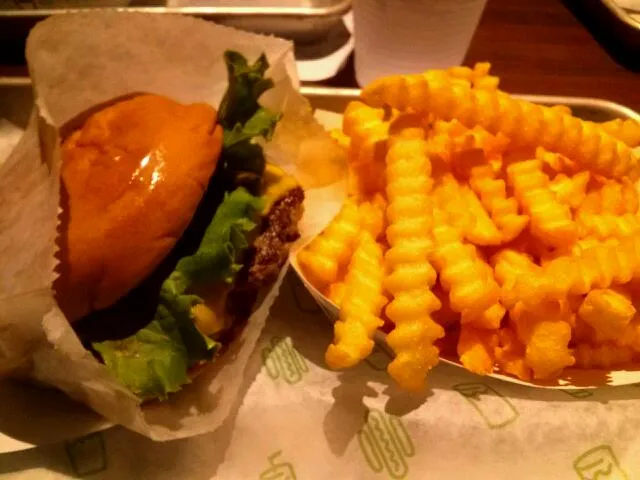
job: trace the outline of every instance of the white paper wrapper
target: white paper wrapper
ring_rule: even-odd
[[[9,121],[3,118],[0,118],[0,166],[7,159],[12,151],[19,141],[23,133],[23,130]]]
[[[0,369],[7,370],[26,365],[32,378],[58,388],[86,404],[105,417],[158,441],[195,435],[215,430],[238,404],[246,366],[280,286],[280,278],[250,318],[247,326],[219,360],[167,402],[140,407],[138,399],[108,375],[108,371],[84,348],[52,298],[51,285],[54,278],[60,163],[58,129],[70,120],[94,106],[129,93],[147,92],[165,95],[182,102],[207,102],[217,107],[227,85],[223,54],[226,49],[236,49],[252,60],[264,51],[272,66],[268,74],[277,86],[266,95],[265,104],[284,113],[282,131],[297,132],[297,137],[310,136],[303,142],[323,142],[335,175],[323,177],[323,182],[308,182],[310,163],[304,161],[304,147],[291,140],[291,134],[277,133],[267,152],[269,159],[299,177],[307,189],[306,213],[300,228],[305,238],[315,234],[325,225],[310,219],[310,213],[322,207],[329,220],[342,202],[343,163],[327,134],[310,120],[312,114],[296,91],[298,85],[291,44],[285,40],[246,33],[187,17],[100,12],[54,17],[37,25],[27,41],[27,58],[35,89],[36,111],[22,140],[0,169],[0,252],[3,267],[0,274]]]
[[[133,479],[140,480],[208,479],[223,480],[314,480],[341,479],[358,480],[421,479],[454,480],[635,480],[640,474],[640,427],[639,388],[635,386],[569,391],[534,389],[479,376],[441,363],[430,372],[428,392],[416,396],[400,390],[385,371],[389,357],[377,347],[370,358],[348,371],[334,372],[324,366],[324,351],[332,336],[332,327],[294,274],[290,272],[274,305],[248,369],[259,372],[252,381],[240,408],[216,432],[168,443],[152,442],[119,427],[62,445],[53,445],[0,457],[0,475],[12,480],[89,478],[93,480]]]

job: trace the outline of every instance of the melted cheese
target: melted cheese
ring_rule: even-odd
[[[223,320],[210,308],[203,304],[197,304],[191,308],[191,314],[197,329],[205,336],[211,336],[223,330],[225,326]]]
[[[264,184],[262,197],[265,201],[264,212],[268,212],[276,201],[284,197],[289,191],[298,186],[298,184],[294,177],[288,174],[278,167],[270,164],[266,164],[263,180]]]

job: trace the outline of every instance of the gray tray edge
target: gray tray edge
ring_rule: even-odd
[[[352,0],[337,0],[335,4],[322,7],[248,7],[218,6],[206,7],[202,6],[190,7],[163,7],[159,6],[137,7],[81,8],[38,9],[10,10],[0,10],[0,17],[15,18],[43,18],[53,15],[79,12],[113,10],[127,12],[138,12],[160,14],[181,14],[192,15],[204,18],[212,18],[222,16],[263,16],[288,17],[292,16],[315,17],[330,17],[342,15],[351,8]]]
[[[610,112],[614,116],[635,119],[640,121],[640,114],[632,109],[623,105],[604,99],[588,97],[557,96],[547,95],[522,94],[516,94],[513,96],[519,98],[536,103],[547,104],[563,104],[569,106],[578,106],[589,107]],[[309,86],[302,86],[300,90],[303,95],[314,98],[324,97],[348,100],[355,99],[359,96],[360,90],[356,88],[341,88]],[[11,87],[29,87],[32,81],[27,77],[4,77],[0,76],[0,88]]]

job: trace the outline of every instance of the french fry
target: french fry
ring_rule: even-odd
[[[456,119],[469,128],[478,125],[495,134],[501,132],[517,144],[525,146],[541,146],[550,151],[557,152],[575,160],[586,169],[611,178],[621,178],[627,175],[636,180],[640,173],[639,160],[628,145],[611,135],[595,124],[581,120],[556,109],[542,106],[514,98],[499,90],[474,89],[469,86],[455,82],[445,72],[429,71],[421,74],[388,76],[375,80],[362,90],[361,97],[367,104],[377,107],[388,105],[403,111],[409,108],[432,113],[446,120]]]
[[[350,138],[349,147],[349,162],[355,164],[384,163],[384,158],[386,154],[389,124],[385,119],[385,111],[381,108],[372,108],[361,102],[353,101],[347,106],[343,118],[343,133]]]
[[[633,119],[617,119],[602,123],[597,125],[606,132],[631,147],[636,147],[640,146],[640,122]]]
[[[432,232],[435,244],[431,259],[440,276],[440,281],[443,287],[449,294],[451,309],[459,313],[467,311],[465,318],[470,322],[476,321],[483,318],[482,314],[499,300],[501,290],[493,277],[493,272],[478,255],[473,245],[463,243],[461,234],[456,228],[448,225],[445,214],[436,210],[434,214],[434,226]]]
[[[362,202],[357,209],[359,209],[358,213],[360,220],[360,224],[362,231],[366,231],[376,239],[382,236],[386,229],[386,212],[387,202],[383,195],[378,193],[369,201]]]
[[[347,106],[343,118],[343,132],[348,138],[348,158],[350,173],[353,179],[351,188],[353,195],[366,196],[381,191],[385,186],[384,173],[385,165],[384,161],[388,147],[389,125],[385,110],[372,108],[358,101],[353,101]]]
[[[579,318],[597,331],[599,339],[604,340],[614,340],[622,336],[636,313],[634,306],[628,297],[611,289],[594,289],[589,292],[582,303],[578,311]]]
[[[587,186],[591,177],[590,172],[581,171],[570,177],[562,173],[555,176],[555,178],[549,182],[549,188],[555,195],[558,201],[569,206],[573,209],[577,209],[585,198],[586,194]]]
[[[481,88],[491,90],[497,89],[499,84],[499,78],[494,76],[489,75],[491,64],[487,62],[481,62],[474,65],[473,69],[465,66],[458,66],[449,68],[446,72],[453,78],[467,80],[472,87],[476,88]]]
[[[640,231],[640,217],[630,213],[622,215],[617,215],[609,213],[595,214],[588,212],[582,211],[577,213],[576,218],[576,222],[578,229],[578,233],[580,238],[590,237],[603,240],[613,237],[631,237],[637,235]]]
[[[344,282],[342,281],[340,282],[333,283],[328,287],[327,296],[331,302],[332,301],[335,305],[340,306],[344,297],[346,287]]]
[[[494,331],[489,331],[472,327],[467,324],[462,326],[457,347],[457,352],[461,362],[466,369],[480,375],[486,375],[493,372],[494,360],[494,352],[498,344],[498,334]]]
[[[342,129],[330,133],[347,154],[349,173],[349,199],[330,227],[298,254],[306,278],[341,308],[333,342],[326,351],[326,361],[333,369],[353,366],[372,352],[374,331],[384,325],[389,345],[396,355],[387,370],[401,387],[414,391],[423,389],[428,372],[438,361],[440,341],[445,334],[456,339],[458,359],[465,368],[483,376],[497,371],[525,380],[558,378],[566,368],[615,368],[640,359],[640,197],[635,182],[640,176],[640,155],[632,149],[640,145],[640,123],[632,119],[597,123],[577,119],[566,105],[542,106],[512,97],[498,89],[499,79],[491,75],[489,63],[462,66],[378,79],[363,89],[360,101],[351,102],[345,111]]]
[[[542,171],[541,162],[535,159],[513,163],[507,167],[507,175],[516,197],[526,213],[530,216],[531,233],[545,243],[553,247],[563,247],[570,246],[577,238],[577,229],[570,210],[567,206],[558,201],[557,197],[549,187],[549,179]]]
[[[614,244],[600,243],[583,251],[580,256],[576,257],[571,256],[561,257],[550,262],[543,269],[550,281],[554,280],[560,289],[567,289],[568,293],[575,295],[583,295],[595,288],[607,288],[614,284],[622,285],[627,283],[640,274],[640,240],[631,237]]]
[[[623,202],[622,202],[625,207],[624,211],[627,213],[638,214],[640,207],[640,196],[636,187],[632,182],[623,179],[622,184],[622,192]]]
[[[338,129],[334,129],[329,132],[331,136],[340,146],[346,150],[348,150],[350,145],[350,139],[342,130]]]
[[[572,111],[571,111],[570,107],[569,107],[565,105],[555,105],[549,108],[559,113],[567,115],[572,115]]]
[[[436,121],[434,124],[429,136],[429,150],[431,154],[437,154],[449,162],[454,161],[459,157],[468,152],[479,151],[488,157],[502,154],[509,145],[509,139],[502,134],[494,135],[491,134],[480,126],[476,126],[470,129],[466,127],[455,119],[451,121]]]
[[[492,263],[494,267],[495,277],[499,284],[503,287],[513,285],[519,277],[526,276],[537,275],[541,274],[542,270],[539,266],[535,264],[531,256],[525,253],[513,249],[506,248],[502,249],[492,257]]]
[[[314,286],[320,289],[339,280],[340,272],[348,263],[360,231],[360,223],[357,205],[351,200],[347,200],[338,214],[325,230],[298,253],[298,259],[300,266]]]
[[[470,324],[486,330],[495,330],[499,328],[506,313],[506,308],[498,301],[483,311],[471,310],[464,310],[460,316],[460,321],[462,325]]]
[[[432,196],[438,208],[447,215],[447,222],[460,231],[462,235],[472,231],[475,229],[476,218],[471,215],[467,209],[461,193],[461,186],[455,177],[450,173],[446,173],[439,179],[438,183],[433,190]]]
[[[520,341],[525,344],[525,364],[532,370],[534,379],[542,379],[554,377],[565,368],[574,364],[575,360],[568,346],[571,336],[571,311],[561,302],[551,301],[541,303],[534,307],[517,307],[511,310],[511,318],[516,326],[516,333]]]
[[[500,368],[504,372],[512,375],[522,380],[530,380],[532,376],[531,368],[525,363],[525,347],[518,339],[515,332],[512,328],[505,327],[498,331],[498,344],[494,350],[494,355],[496,363]]]
[[[504,235],[498,228],[485,209],[477,195],[470,187],[465,185],[460,188],[461,199],[465,203],[467,211],[471,217],[476,218],[472,228],[465,232],[465,237],[472,243],[479,246],[500,245],[505,239]],[[517,236],[515,231],[511,231],[507,237]]]
[[[553,172],[568,175],[574,175],[583,171],[578,164],[565,156],[555,152],[551,152],[541,147],[537,147],[535,150],[535,158],[539,160],[543,163],[543,170],[551,169]]]
[[[429,233],[433,220],[433,205],[428,195],[430,188],[430,165],[425,141],[418,139],[399,139],[391,147],[387,156],[387,197],[389,201],[387,239],[391,247],[384,258],[389,274],[385,282],[385,288],[393,297],[386,309],[386,314],[396,327],[388,334],[387,342],[397,355],[388,367],[389,374],[404,388],[415,391],[423,389],[427,372],[437,363],[439,352],[433,343],[444,335],[444,329],[434,321],[429,314],[440,308],[440,303],[430,290],[436,280],[436,274],[428,259],[432,246]]]
[[[594,346],[587,344],[578,344],[574,350],[576,362],[576,366],[583,368],[608,368],[625,365],[631,362],[634,356],[634,351],[629,347],[623,347],[613,344],[609,344]]]
[[[621,183],[615,182],[607,181],[597,189],[590,191],[579,205],[579,212],[584,213],[622,215],[629,213],[635,215],[638,213],[638,193],[634,185],[626,181]]]
[[[515,198],[507,198],[506,183],[503,179],[496,178],[496,173],[490,164],[485,164],[471,169],[469,177],[469,185],[478,196],[485,208],[491,215],[492,220],[501,233],[501,243],[507,243],[513,240],[519,236],[529,224],[529,217],[518,213],[518,204]]]
[[[635,352],[640,352],[640,319],[636,316],[632,321],[627,324],[623,332],[618,337],[613,340],[613,343],[620,346],[632,348]]]
[[[333,369],[339,369],[354,366],[370,354],[374,346],[373,337],[376,330],[384,324],[379,315],[386,301],[383,295],[383,283],[384,275],[383,252],[370,233],[365,231],[361,236],[353,254],[344,283],[344,291],[342,300],[340,304],[340,318],[334,323],[334,342],[328,348],[325,354],[326,363]]]

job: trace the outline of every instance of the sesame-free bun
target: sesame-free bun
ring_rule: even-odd
[[[156,95],[143,94],[111,105],[92,114],[80,128],[67,137],[62,146],[62,222],[59,243],[60,275],[54,284],[58,303],[68,319],[72,322],[94,311],[110,306],[145,279],[171,250],[188,225],[205,191],[216,166],[222,144],[222,129],[216,125],[217,113],[211,106],[204,104],[182,105],[170,99]]]

